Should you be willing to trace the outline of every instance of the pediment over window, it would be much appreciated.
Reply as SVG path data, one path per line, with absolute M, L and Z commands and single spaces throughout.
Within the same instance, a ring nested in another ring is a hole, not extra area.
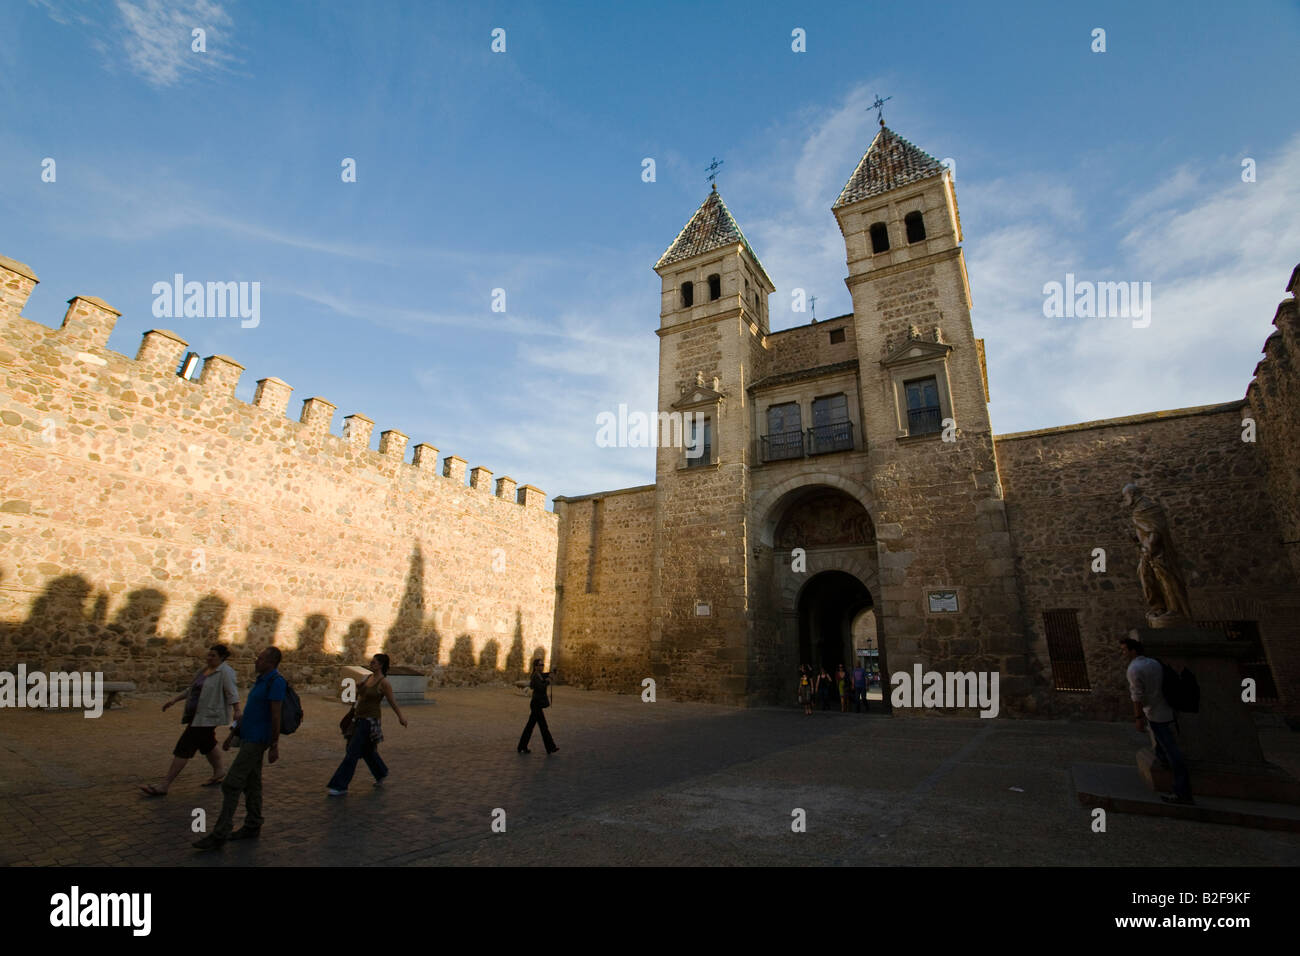
M 909 338 L 908 340 L 890 352 L 881 363 L 883 367 L 889 367 L 930 360 L 946 358 L 947 354 L 952 350 L 952 346 L 947 344 Z
M 695 406 L 715 404 L 721 401 L 725 397 L 722 393 L 706 386 L 694 385 L 687 390 L 678 401 L 673 402 L 672 409 L 681 409 Z

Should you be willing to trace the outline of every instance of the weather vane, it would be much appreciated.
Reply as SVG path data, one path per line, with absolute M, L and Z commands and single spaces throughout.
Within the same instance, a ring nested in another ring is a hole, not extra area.
M 705 167 L 710 171 L 710 175 L 706 178 L 716 187 L 715 181 L 718 169 L 726 161 L 721 161 L 714 157 L 709 167 Z
M 812 308 L 812 316 L 814 322 L 815 320 L 815 309 L 816 295 L 808 297 Z
M 883 106 L 886 101 L 892 99 L 892 95 L 882 99 L 876 94 L 875 102 L 869 105 L 866 110 L 876 109 L 878 113 L 878 120 L 881 126 L 883 126 Z

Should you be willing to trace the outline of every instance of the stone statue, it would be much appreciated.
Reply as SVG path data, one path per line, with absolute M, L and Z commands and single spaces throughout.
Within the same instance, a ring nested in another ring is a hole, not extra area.
M 1138 575 L 1148 607 L 1147 620 L 1151 627 L 1191 627 L 1191 610 L 1178 556 L 1174 547 L 1167 517 L 1160 505 L 1144 495 L 1136 484 L 1128 483 L 1122 490 L 1124 502 L 1130 509 L 1137 533 L 1135 539 L 1140 549 Z

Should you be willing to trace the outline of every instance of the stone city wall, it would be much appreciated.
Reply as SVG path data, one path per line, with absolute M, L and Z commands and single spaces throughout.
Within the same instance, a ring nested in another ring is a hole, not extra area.
M 1295 707 L 1295 663 L 1300 640 L 1300 613 L 1296 578 L 1286 556 L 1270 496 L 1260 444 L 1242 441 L 1246 403 L 1240 402 L 1154 413 L 997 437 L 996 444 L 1025 615 L 1038 665 L 1046 685 L 1045 708 L 1049 714 L 1097 719 L 1124 719 L 1131 713 L 1118 641 L 1133 627 L 1145 626 L 1145 606 L 1137 574 L 1138 553 L 1130 515 L 1120 496 L 1122 487 L 1131 480 L 1165 509 L 1185 572 L 1193 614 L 1197 621 L 1256 621 L 1286 709 Z M 1043 612 L 1051 610 L 1075 611 L 1090 691 L 1054 690 Z M 1094 570 L 1096 548 L 1104 549 L 1105 571 Z
M 1300 265 L 1291 274 L 1287 290 L 1292 294 L 1278 305 L 1273 322 L 1275 330 L 1266 340 L 1263 350 L 1265 356 L 1256 367 L 1253 379 L 1247 391 L 1247 398 L 1257 425 L 1259 449 L 1266 463 L 1269 493 L 1294 573 L 1300 576 L 1300 445 L 1295 430 L 1300 420 L 1300 377 L 1297 373 L 1297 359 L 1300 355 L 1300 314 L 1296 296 L 1300 294 Z
M 148 331 L 134 360 L 105 348 L 118 313 L 94 297 L 73 298 L 61 328 L 51 329 L 19 314 L 37 280 L 26 265 L 0 258 L 0 668 L 89 669 L 148 688 L 180 687 L 192 676 L 208 643 L 226 641 L 241 660 L 272 641 L 286 653 L 284 671 L 304 684 L 334 684 L 340 663 L 361 663 L 381 649 L 401 664 L 456 682 L 522 675 L 529 657 L 551 654 L 558 522 L 540 490 L 491 473 L 461 460 L 420 443 L 406 462 L 407 435 L 388 429 L 371 449 L 372 422 L 361 414 L 346 417 L 343 437 L 329 433 L 335 407 L 322 397 L 305 400 L 300 422 L 285 417 L 292 387 L 273 377 L 260 380 L 253 405 L 234 398 L 242 366 L 224 355 L 207 357 L 197 381 L 176 374 L 187 344 L 173 332 Z
M 655 486 L 644 486 L 575 498 L 556 498 L 556 512 L 560 517 L 561 538 L 557 604 L 556 663 L 564 683 L 622 693 L 641 693 L 641 681 L 650 675 L 650 621 Z

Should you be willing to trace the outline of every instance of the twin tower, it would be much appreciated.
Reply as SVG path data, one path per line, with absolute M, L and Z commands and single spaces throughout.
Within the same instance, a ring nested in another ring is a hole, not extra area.
M 715 187 L 654 268 L 662 280 L 658 410 L 702 417 L 704 455 L 688 456 L 683 448 L 659 447 L 652 507 L 648 665 L 652 676 L 673 697 L 744 703 L 793 703 L 799 665 L 834 668 L 864 659 L 887 673 L 912 669 L 1000 671 L 1004 699 L 1029 692 L 1027 645 L 990 421 L 983 342 L 973 336 L 960 221 L 952 177 L 947 167 L 882 124 L 833 206 L 845 245 L 853 313 L 772 333 L 767 302 L 776 288 Z

